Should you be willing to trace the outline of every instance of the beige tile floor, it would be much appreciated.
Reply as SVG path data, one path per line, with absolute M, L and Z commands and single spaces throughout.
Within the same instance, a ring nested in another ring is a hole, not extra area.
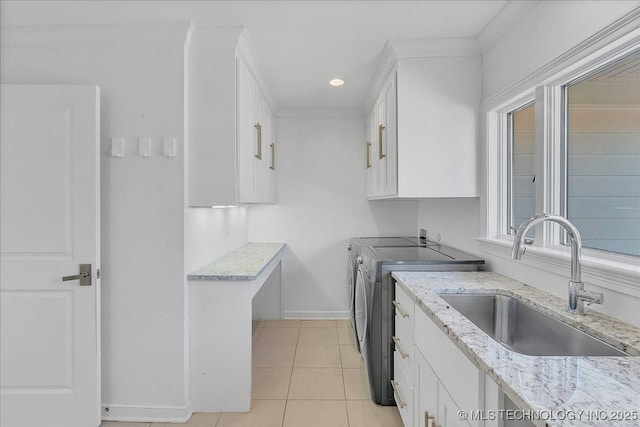
M 355 346 L 355 338 L 349 320 L 284 320 L 254 322 L 254 327 L 252 407 L 250 413 L 218 413 L 214 414 L 194 413 L 187 424 L 102 422 L 101 427 L 172 427 L 179 426 L 200 427 L 253 426 L 304 427 L 308 426 L 327 427 L 402 427 L 402 422 L 396 407 L 381 407 L 371 401 L 363 361 Z

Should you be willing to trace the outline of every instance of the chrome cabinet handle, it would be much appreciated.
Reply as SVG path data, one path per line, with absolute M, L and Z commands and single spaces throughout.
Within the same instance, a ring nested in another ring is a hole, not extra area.
M 399 313 L 402 318 L 406 318 L 410 316 L 409 315 L 402 307 L 400 303 L 394 300 L 393 299 L 392 303 L 395 307 L 397 312 Z
M 367 142 L 366 145 L 366 167 L 367 169 L 372 167 L 371 162 L 371 142 Z
M 400 344 L 400 340 L 398 337 L 394 336 L 392 338 L 395 344 L 395 347 L 398 351 L 403 360 L 409 357 L 409 356 L 410 355 L 405 352 Z
M 256 142 L 257 145 L 255 157 L 260 160 L 262 159 L 262 127 L 260 123 L 256 123 L 254 126 L 256 129 L 256 133 L 257 137 Z
M 379 159 L 384 159 L 382 158 L 386 157 L 386 154 L 383 154 L 382 133 L 383 133 L 383 130 L 387 129 L 381 123 L 378 127 L 378 131 L 379 149 Z
M 67 276 L 63 276 L 62 279 L 63 283 L 65 281 L 80 280 L 79 286 L 92 286 L 91 279 L 91 264 L 79 264 L 79 274 L 75 275 Z
M 408 405 L 403 401 L 397 388 L 398 384 L 395 380 L 390 380 L 391 384 L 397 399 L 397 404 L 400 408 L 404 408 Z

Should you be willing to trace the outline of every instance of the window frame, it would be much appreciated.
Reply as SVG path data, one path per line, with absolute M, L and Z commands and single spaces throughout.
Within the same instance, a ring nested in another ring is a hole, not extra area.
M 619 59 L 640 48 L 640 29 L 623 22 L 605 29 L 558 58 L 482 104 L 483 161 L 484 183 L 481 199 L 482 207 L 482 237 L 477 239 L 483 249 L 489 254 L 510 259 L 514 235 L 504 234 L 507 229 L 507 159 L 507 114 L 530 101 L 535 101 L 536 118 L 535 131 L 536 135 L 535 164 L 536 181 L 535 194 L 535 212 L 557 213 L 564 214 L 564 193 L 563 184 L 565 169 L 562 165 L 563 159 L 565 121 L 563 103 L 563 87 Z M 590 249 L 583 249 L 583 280 L 592 284 L 640 298 L 640 284 L 637 279 L 640 272 L 640 258 Z M 562 275 L 567 275 L 570 256 L 569 248 L 565 245 L 561 227 L 550 222 L 546 222 L 535 228 L 535 241 L 521 260 L 523 264 Z
M 640 55 L 640 45 L 635 49 L 631 49 L 626 53 L 619 55 L 591 69 L 587 72 L 572 80 L 568 81 L 561 85 L 560 90 L 561 94 L 560 105 L 562 112 L 561 121 L 562 131 L 560 145 L 561 143 L 560 162 L 561 181 L 560 196 L 560 214 L 566 218 L 569 218 L 569 146 L 569 134 L 568 117 L 569 113 L 568 94 L 570 87 L 577 84 L 602 71 L 631 55 Z M 640 257 L 640 255 L 634 255 L 600 249 L 590 248 L 585 248 L 586 251 L 592 251 L 636 258 Z M 566 246 L 570 244 L 568 234 L 565 229 L 561 229 L 560 234 L 561 243 Z
M 519 225 L 514 223 L 514 174 L 513 176 L 514 168 L 514 114 L 531 106 L 535 107 L 535 97 L 532 100 L 506 113 L 505 119 L 507 136 L 507 144 L 506 148 L 507 152 L 507 164 L 506 177 L 507 181 L 506 196 L 507 200 L 506 205 L 507 210 L 506 215 L 506 221 L 507 221 L 505 230 L 507 235 L 515 235 L 515 228 Z

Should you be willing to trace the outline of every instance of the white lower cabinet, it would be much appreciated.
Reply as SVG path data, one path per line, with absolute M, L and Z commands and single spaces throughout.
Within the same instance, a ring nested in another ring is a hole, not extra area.
M 404 427 L 412 427 L 414 418 L 414 387 L 410 378 L 401 362 L 401 358 L 400 353 L 396 350 L 394 353 L 394 377 L 393 384 L 395 398 L 398 410 L 403 421 Z
M 440 381 L 428 363 L 425 357 L 418 351 L 416 351 L 415 403 L 415 426 L 420 427 L 434 427 L 438 426 L 457 427 L 468 427 L 472 425 L 468 421 L 460 419 L 459 414 L 460 408 Z
M 435 417 L 438 411 L 438 380 L 425 358 L 419 351 L 416 351 L 415 376 L 415 427 L 434 427 L 435 421 Z
M 395 329 L 393 337 L 394 345 L 394 389 L 395 397 L 399 412 L 405 426 L 410 427 L 414 426 L 414 368 L 415 362 L 414 352 L 415 348 L 414 343 L 414 303 L 406 293 L 396 291 L 396 297 L 393 303 L 395 307 Z
M 459 415 L 463 410 L 465 414 L 477 413 L 484 407 L 485 387 L 485 376 L 453 343 L 419 307 L 410 307 L 413 321 L 411 328 L 407 328 L 402 322 L 398 322 L 398 313 L 396 309 L 396 326 L 395 337 L 400 337 L 400 343 L 415 344 L 412 352 L 404 350 L 404 354 L 410 354 L 411 364 L 407 363 L 409 358 L 402 359 L 397 343 L 394 355 L 394 380 L 398 389 L 396 393 L 396 401 L 405 427 L 484 427 L 484 421 L 467 419 Z M 402 301 L 405 307 L 409 295 L 396 284 L 396 300 Z M 412 338 L 406 336 L 409 329 L 414 330 Z M 412 370 L 412 378 L 407 378 L 407 370 Z M 399 397 L 402 401 L 403 405 L 398 402 Z

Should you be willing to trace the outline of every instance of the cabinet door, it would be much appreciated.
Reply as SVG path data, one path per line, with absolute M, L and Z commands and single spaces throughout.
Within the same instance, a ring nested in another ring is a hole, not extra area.
M 247 67 L 241 60 L 237 58 L 237 81 L 236 110 L 237 166 L 238 198 L 239 203 L 255 203 L 257 191 L 255 183 L 255 176 L 254 172 L 256 160 L 259 153 L 257 143 L 258 128 L 256 118 L 256 91 L 255 82 Z M 225 183 L 216 183 L 217 186 Z
M 267 202 L 269 195 L 269 188 L 270 182 L 268 164 L 270 155 L 268 146 L 270 137 L 271 120 L 270 119 L 271 113 L 258 87 L 256 85 L 255 96 L 256 148 L 258 154 L 254 156 L 254 181 L 255 195 L 254 200 L 258 202 Z
M 384 196 L 392 196 L 397 194 L 397 119 L 396 74 L 397 73 L 393 72 L 383 86 L 383 90 L 376 103 L 376 117 L 377 115 L 376 137 L 378 153 L 378 173 L 380 190 L 380 194 Z
M 365 125 L 365 163 L 366 193 L 368 199 L 379 195 L 378 167 L 377 154 L 376 135 L 375 131 L 376 125 L 376 111 L 374 108 L 367 118 Z
M 276 120 L 273 114 L 269 110 L 269 121 L 270 123 L 268 137 L 269 135 L 268 144 L 268 157 L 267 161 L 268 165 L 268 187 L 267 202 L 274 203 L 277 201 L 277 186 L 276 163 L 276 138 L 277 134 L 276 129 Z
M 255 120 L 258 127 L 256 130 L 256 149 L 260 156 L 254 156 L 254 173 L 255 201 L 265 203 L 275 203 L 276 199 L 276 193 L 275 188 L 276 184 L 275 163 L 275 119 L 267 103 L 256 84 L 255 111 Z
M 470 424 L 465 420 L 459 419 L 458 414 L 460 410 L 458 406 L 448 393 L 444 387 L 440 386 L 438 392 L 438 413 L 436 419 L 436 425 L 444 427 L 470 427 Z
M 416 427 L 433 427 L 438 414 L 438 381 L 431 368 L 424 357 L 416 347 L 415 352 L 414 381 L 415 387 L 415 398 L 414 396 L 415 407 Z

